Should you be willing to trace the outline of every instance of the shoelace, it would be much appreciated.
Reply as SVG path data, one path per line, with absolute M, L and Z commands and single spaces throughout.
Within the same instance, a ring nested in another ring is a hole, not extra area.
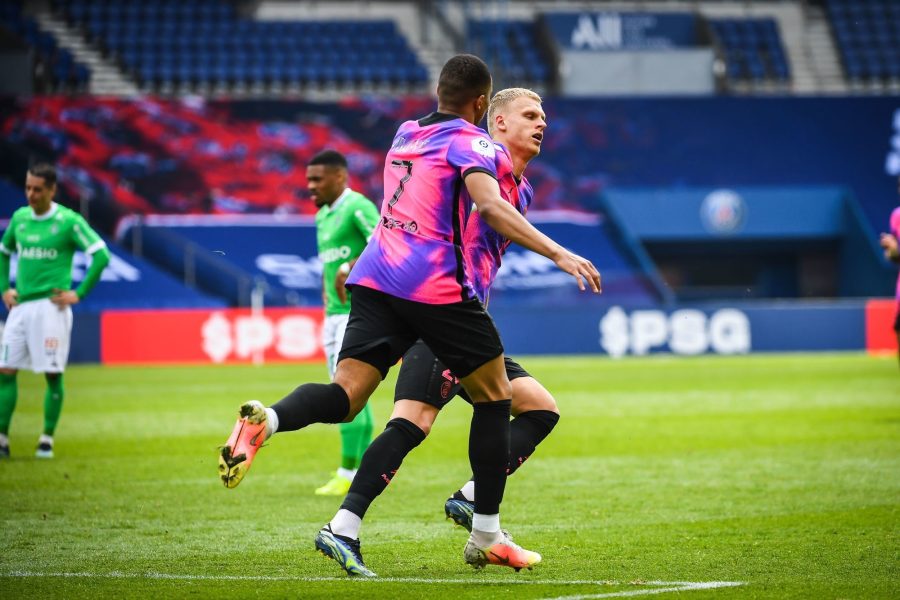
M 361 542 L 357 539 L 355 540 L 345 536 L 341 536 L 336 534 L 332 534 L 336 538 L 343 542 L 349 546 L 356 559 L 362 564 L 364 564 L 361 554 Z

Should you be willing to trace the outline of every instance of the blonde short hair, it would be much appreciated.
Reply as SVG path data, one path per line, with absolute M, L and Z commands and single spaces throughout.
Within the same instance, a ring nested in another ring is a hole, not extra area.
M 542 104 L 542 98 L 534 91 L 524 88 L 506 88 L 496 93 L 490 101 L 487 116 L 488 131 L 490 135 L 494 135 L 495 118 L 497 114 L 501 112 L 504 107 L 517 98 L 522 97 L 527 97 Z

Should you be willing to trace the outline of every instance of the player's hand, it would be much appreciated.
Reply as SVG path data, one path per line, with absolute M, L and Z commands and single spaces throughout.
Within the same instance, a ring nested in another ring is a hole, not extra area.
M 884 249 L 886 258 L 891 259 L 898 257 L 898 241 L 896 237 L 888 233 L 882 233 L 880 239 L 880 246 Z
M 18 305 L 18 292 L 13 288 L 8 288 L 2 295 L 3 301 L 7 309 L 10 310 L 14 307 Z
M 562 270 L 574 276 L 581 291 L 585 291 L 585 280 L 594 293 L 601 293 L 601 275 L 594 265 L 588 260 L 563 248 L 561 254 L 555 261 L 557 266 Z
M 342 304 L 347 302 L 347 291 L 345 284 L 350 271 L 344 272 L 340 270 L 336 273 L 334 286 L 339 299 Z
M 355 261 L 342 263 L 336 273 L 334 287 L 339 299 L 342 304 L 347 302 L 347 291 L 345 284 L 349 276 L 352 266 L 351 262 L 355 264 Z
M 53 290 L 53 294 L 50 299 L 52 303 L 60 307 L 70 306 L 78 303 L 80 299 L 74 290 L 65 290 L 54 288 Z

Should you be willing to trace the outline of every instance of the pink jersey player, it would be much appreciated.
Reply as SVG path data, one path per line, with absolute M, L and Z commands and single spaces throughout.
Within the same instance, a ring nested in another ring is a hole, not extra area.
M 896 239 L 900 240 L 900 207 L 896 207 L 891 214 L 889 224 L 891 234 Z M 900 274 L 898 274 L 898 278 L 896 286 L 896 299 L 900 305 Z
M 475 294 L 463 260 L 463 234 L 473 204 L 463 183 L 464 176 L 478 170 L 497 177 L 496 147 L 483 130 L 454 115 L 434 113 L 420 120 L 404 122 L 398 130 L 386 158 L 384 174 L 385 190 L 380 223 L 369 244 L 355 265 L 348 280 L 348 285 L 362 285 L 403 299 L 430 304 L 449 304 L 473 298 Z
M 477 211 L 472 211 L 464 236 L 464 256 L 467 270 L 476 295 L 486 306 L 490 290 L 500 266 L 502 256 L 511 242 L 489 227 L 481 218 Z M 518 181 L 514 174 L 512 160 L 506 148 L 495 142 L 497 153 L 497 174 L 501 195 L 524 216 L 533 199 L 533 188 L 524 176 Z

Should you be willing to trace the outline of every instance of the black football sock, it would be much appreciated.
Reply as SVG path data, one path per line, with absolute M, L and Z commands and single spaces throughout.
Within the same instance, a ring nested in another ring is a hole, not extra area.
M 559 420 L 559 414 L 551 411 L 539 410 L 534 410 L 522 413 L 513 419 L 510 424 L 510 448 L 509 463 L 507 469 L 507 475 L 514 473 L 529 457 L 535 449 L 551 432 Z
M 474 403 L 473 414 L 470 428 L 469 449 L 469 457 L 475 483 L 475 513 L 486 515 L 498 514 L 506 482 L 506 467 L 509 459 L 510 429 L 509 423 L 511 400 Z
M 307 383 L 300 386 L 271 407 L 278 416 L 278 432 L 291 431 L 300 429 L 314 423 L 340 423 L 348 416 L 350 407 L 348 396 L 342 387 L 336 383 L 326 384 Z
M 419 427 L 406 419 L 394 418 L 387 423 L 385 430 L 374 439 L 365 452 L 359 467 L 341 507 L 363 518 L 372 501 L 386 488 L 408 454 L 425 439 L 426 435 Z

